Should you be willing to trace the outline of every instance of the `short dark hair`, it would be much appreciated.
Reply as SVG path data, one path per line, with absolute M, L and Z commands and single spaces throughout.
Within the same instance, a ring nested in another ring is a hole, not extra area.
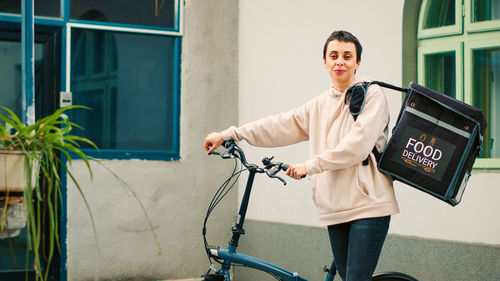
M 338 30 L 340 31 L 334 31 L 328 38 L 325 43 L 323 51 L 323 59 L 326 59 L 326 55 L 328 44 L 332 41 L 336 40 L 346 42 L 350 42 L 354 44 L 356 48 L 356 60 L 358 63 L 361 59 L 362 49 L 362 47 L 358 39 L 353 35 L 350 32 L 346 31 Z

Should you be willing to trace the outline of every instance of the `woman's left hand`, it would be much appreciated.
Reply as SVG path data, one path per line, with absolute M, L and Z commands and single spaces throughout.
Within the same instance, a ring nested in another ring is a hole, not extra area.
M 307 175 L 307 172 L 305 163 L 299 163 L 301 164 L 297 164 L 289 165 L 291 166 L 287 169 L 286 174 L 287 175 L 295 179 L 299 180 L 303 178 Z

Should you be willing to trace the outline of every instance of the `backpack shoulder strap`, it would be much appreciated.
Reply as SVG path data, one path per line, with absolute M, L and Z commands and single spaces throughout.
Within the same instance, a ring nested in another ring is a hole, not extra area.
M 400 87 L 387 83 L 380 81 L 373 81 L 369 84 L 376 84 L 382 87 L 388 88 L 394 90 L 403 92 L 407 92 L 409 90 L 408 88 L 404 88 Z
M 403 88 L 390 84 L 380 81 L 374 81 L 370 82 L 364 82 L 361 84 L 356 85 L 348 89 L 345 98 L 345 104 L 349 103 L 350 111 L 355 121 L 356 121 L 358 116 L 361 112 L 363 108 L 366 95 L 368 88 L 371 84 L 376 84 L 383 87 L 403 92 L 407 92 L 408 90 L 407 88 Z M 360 87 L 360 85 L 363 89 L 362 95 L 354 97 L 352 94 L 355 86 Z M 378 163 L 381 156 L 381 154 L 374 145 L 372 151 Z M 364 165 L 368 165 L 369 156 L 361 163 Z

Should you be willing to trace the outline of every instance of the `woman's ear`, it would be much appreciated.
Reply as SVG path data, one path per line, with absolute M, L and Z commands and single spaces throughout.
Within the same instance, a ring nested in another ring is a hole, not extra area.
M 357 61 L 356 64 L 356 68 L 354 72 L 356 75 L 356 73 L 360 66 L 361 61 Z

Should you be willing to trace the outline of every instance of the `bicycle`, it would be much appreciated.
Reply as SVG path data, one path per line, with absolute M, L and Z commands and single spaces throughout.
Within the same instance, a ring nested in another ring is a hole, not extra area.
M 215 194 L 211 201 L 204 221 L 202 233 L 206 251 L 210 264 L 208 271 L 202 276 L 204 281 L 231 281 L 230 268 L 235 265 L 244 266 L 265 272 L 276 279 L 283 281 L 309 281 L 295 272 L 289 271 L 278 266 L 257 258 L 251 256 L 236 252 L 238 245 L 240 236 L 245 233 L 243 227 L 254 179 L 257 174 L 266 174 L 269 178 L 278 179 L 286 186 L 286 181 L 277 174 L 281 171 L 286 171 L 290 165 L 279 162 L 272 162 L 274 157 L 265 157 L 262 159 L 263 167 L 248 163 L 242 149 L 232 141 L 228 141 L 223 144 L 225 152 L 221 153 L 214 151 L 208 154 L 217 155 L 224 159 L 234 159 L 235 165 L 232 174 L 220 187 Z M 249 172 L 245 189 L 240 206 L 238 219 L 236 223 L 232 228 L 232 236 L 227 249 L 210 246 L 207 241 L 206 234 L 206 228 L 209 216 L 217 205 L 236 184 L 240 176 L 245 171 Z M 418 281 L 418 280 L 406 274 L 397 272 L 374 273 L 372 280 L 383 281 Z M 336 274 L 336 267 L 333 260 L 329 269 L 326 265 L 322 270 L 327 273 L 325 281 L 333 281 Z M 216 268 L 212 260 L 220 264 L 220 268 Z M 238 171 L 238 161 L 240 168 Z

